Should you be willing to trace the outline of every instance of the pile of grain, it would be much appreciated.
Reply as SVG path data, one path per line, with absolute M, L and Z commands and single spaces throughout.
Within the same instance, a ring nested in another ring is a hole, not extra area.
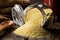
M 14 34 L 19 35 L 25 37 L 39 37 L 49 35 L 50 33 L 41 26 L 41 25 L 43 21 L 43 17 L 39 9 L 35 8 L 32 9 L 27 12 L 27 16 L 25 18 L 25 24 L 22 26 L 18 28 L 14 31 Z

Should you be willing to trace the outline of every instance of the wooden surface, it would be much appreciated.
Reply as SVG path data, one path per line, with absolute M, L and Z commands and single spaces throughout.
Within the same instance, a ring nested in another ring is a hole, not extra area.
M 54 34 L 56 33 L 54 33 L 50 35 L 48 35 L 48 37 L 36 38 L 27 38 L 15 35 L 14 36 L 11 32 L 14 30 L 15 30 L 16 26 L 14 26 L 15 28 L 13 28 L 7 29 L 5 33 L 3 33 L 5 34 L 0 37 L 0 40 L 60 40 L 60 33 Z M 59 23 L 58 23 L 54 25 L 57 25 L 57 27 L 60 27 L 60 24 L 59 26 L 60 23 Z M 53 24 L 55 23 L 51 24 L 53 25 Z M 53 30 L 53 32 L 54 32 L 54 31 Z M 52 27 L 52 26 L 51 26 L 51 27 Z

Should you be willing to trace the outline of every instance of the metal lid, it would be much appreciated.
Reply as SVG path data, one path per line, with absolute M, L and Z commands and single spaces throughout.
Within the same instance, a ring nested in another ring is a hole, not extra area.
M 23 22 L 24 18 L 23 9 L 20 5 L 16 4 L 12 9 L 12 16 L 13 20 L 16 24 L 20 26 L 24 24 L 24 20 Z

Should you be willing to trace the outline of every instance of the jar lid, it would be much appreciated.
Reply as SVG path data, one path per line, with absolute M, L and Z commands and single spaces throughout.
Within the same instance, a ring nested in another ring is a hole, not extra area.
M 12 9 L 12 16 L 13 20 L 16 24 L 20 26 L 24 24 L 24 20 L 23 22 L 24 18 L 23 9 L 20 5 L 16 4 L 15 5 Z

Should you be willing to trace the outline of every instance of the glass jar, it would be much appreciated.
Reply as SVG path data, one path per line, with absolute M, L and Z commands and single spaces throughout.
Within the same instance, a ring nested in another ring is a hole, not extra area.
M 35 8 L 39 9 L 43 17 L 43 20 L 41 25 L 42 25 L 43 27 L 47 20 L 48 22 L 47 23 L 49 22 L 50 24 L 53 19 L 52 15 L 52 10 L 53 9 L 51 9 L 45 5 L 43 4 L 36 3 L 34 4 L 33 4 L 29 6 L 23 11 L 23 8 L 19 5 L 16 4 L 12 9 L 12 16 L 13 20 L 16 24 L 20 26 L 24 24 L 24 22 L 25 24 L 24 19 L 27 15 L 27 11 L 33 8 Z M 46 14 L 47 10 L 48 12 L 50 9 L 51 12 L 49 12 Z M 44 8 L 45 9 L 47 9 L 46 13 L 45 11 Z M 48 20 L 48 19 L 49 19 L 50 20 Z
M 46 25 L 47 26 L 51 23 L 53 22 L 54 16 L 53 18 L 53 13 L 52 9 L 51 9 L 47 6 L 44 4 L 34 3 L 36 4 L 33 4 L 29 6 L 24 10 L 24 15 L 26 19 L 27 13 L 30 9 L 36 8 L 39 9 L 43 17 L 43 20 L 41 25 L 44 26 Z M 47 11 L 51 11 L 47 13 L 46 14 Z M 46 9 L 48 10 L 43 10 Z

